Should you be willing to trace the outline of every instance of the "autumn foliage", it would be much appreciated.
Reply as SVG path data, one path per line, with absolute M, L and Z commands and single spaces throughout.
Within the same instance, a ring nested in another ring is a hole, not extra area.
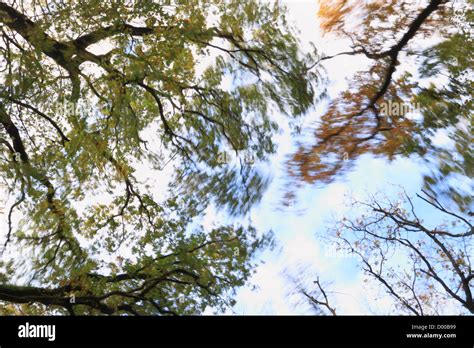
M 472 11 L 441 0 L 418 2 L 400 0 L 380 1 L 360 1 L 334 0 L 321 2 L 317 14 L 321 29 L 325 34 L 351 39 L 351 50 L 330 56 L 321 55 L 318 65 L 342 55 L 351 56 L 355 59 L 367 59 L 368 67 L 366 71 L 359 71 L 349 81 L 349 87 L 338 96 L 330 101 L 326 111 L 320 117 L 314 127 L 314 142 L 301 144 L 297 152 L 293 154 L 287 163 L 290 175 L 298 187 L 302 182 L 313 183 L 328 183 L 352 167 L 359 156 L 367 153 L 392 159 L 397 155 L 410 155 L 415 153 L 423 157 L 430 151 L 436 155 L 439 150 L 433 148 L 430 138 L 437 128 L 429 120 L 445 120 L 444 127 L 455 126 L 462 119 L 471 118 L 472 103 L 463 101 L 472 100 L 472 90 L 462 91 L 459 86 L 473 83 L 462 79 L 472 66 L 472 38 L 461 23 L 472 21 Z M 452 84 L 440 87 L 419 77 L 439 77 L 448 73 Z M 398 105 L 403 112 L 391 113 L 387 105 Z M 444 46 L 449 46 L 454 57 L 445 57 L 450 53 L 439 53 Z M 431 47 L 426 44 L 435 38 L 441 39 L 442 43 Z M 448 115 L 449 109 L 455 111 L 465 110 L 454 115 Z M 460 154 L 466 158 L 464 164 L 470 163 L 470 155 Z M 455 97 L 464 94 L 466 99 Z M 460 51 L 460 40 L 464 48 Z

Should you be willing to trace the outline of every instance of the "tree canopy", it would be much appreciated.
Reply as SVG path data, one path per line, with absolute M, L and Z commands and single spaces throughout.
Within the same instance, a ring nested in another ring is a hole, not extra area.
M 173 314 L 200 313 L 206 309 L 223 310 L 232 304 L 235 288 L 243 284 L 252 271 L 253 254 L 270 240 L 244 224 L 221 225 L 209 230 L 195 220 L 212 203 L 234 215 L 243 214 L 258 200 L 265 185 L 265 178 L 244 159 L 248 156 L 261 162 L 275 149 L 272 136 L 278 128 L 271 116 L 272 110 L 282 112 L 292 119 L 304 113 L 312 105 L 319 74 L 307 68 L 315 62 L 314 55 L 302 53 L 282 6 L 254 1 L 226 1 L 200 0 L 165 2 L 147 1 L 0 1 L 0 58 L 1 62 L 0 113 L 0 165 L 1 179 L 7 194 L 0 277 L 1 313 L 43 314 Z M 152 176 L 169 164 L 176 168 L 168 186 L 158 188 L 167 195 L 160 198 L 154 187 L 139 177 L 139 166 L 148 162 Z M 237 159 L 228 165 L 219 160 L 222 154 L 233 152 Z
M 420 219 L 413 195 L 403 194 L 400 202 L 375 197 L 371 202 L 351 202 L 368 210 L 357 218 L 345 218 L 330 229 L 339 247 L 357 256 L 365 273 L 377 281 L 397 303 L 399 311 L 417 315 L 438 314 L 440 304 L 449 299 L 473 313 L 472 227 L 473 195 L 473 8 L 458 1 L 438 0 L 415 1 L 405 0 L 321 0 L 318 15 L 322 31 L 351 41 L 351 50 L 328 56 L 302 50 L 295 29 L 288 22 L 286 8 L 278 2 L 229 0 L 107 1 L 10 0 L 0 2 L 0 216 L 4 219 L 0 236 L 0 314 L 142 315 L 222 312 L 232 308 L 237 288 L 246 282 L 254 269 L 256 252 L 272 244 L 272 232 L 258 231 L 243 218 L 260 199 L 270 181 L 259 167 L 277 148 L 273 137 L 280 129 L 273 114 L 284 114 L 290 124 L 309 111 L 324 91 L 324 62 L 344 56 L 368 61 L 368 68 L 351 77 L 348 88 L 331 101 L 316 125 L 312 143 L 302 144 L 286 164 L 292 185 L 286 187 L 290 196 L 303 183 L 328 184 L 352 168 L 359 157 L 368 154 L 392 160 L 404 155 L 426 162 L 424 188 L 417 200 L 429 205 L 437 217 L 446 216 L 446 223 Z M 317 279 L 315 292 L 298 283 L 298 290 L 319 312 L 336 315 L 336 307 L 322 280 Z M 203 217 L 213 209 L 221 213 L 224 221 L 203 222 Z

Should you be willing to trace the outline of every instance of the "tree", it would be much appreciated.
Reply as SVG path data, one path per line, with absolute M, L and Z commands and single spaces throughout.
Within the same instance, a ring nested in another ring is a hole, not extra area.
M 319 279 L 312 281 L 316 288 L 310 291 L 306 286 L 297 283 L 296 287 L 298 291 L 311 306 L 316 315 L 329 315 L 336 316 L 336 308 L 331 305 L 328 294 L 324 287 L 321 283 Z
M 281 5 L 238 1 L 112 2 L 25 1 L 0 2 L 1 41 L 0 45 L 2 86 L 0 90 L 1 157 L 0 170 L 10 198 L 5 209 L 7 221 L 0 275 L 0 300 L 2 313 L 113 314 L 176 314 L 199 313 L 208 308 L 219 310 L 231 304 L 235 288 L 243 284 L 251 272 L 253 254 L 268 242 L 268 237 L 259 235 L 251 226 L 225 225 L 206 231 L 196 220 L 211 203 L 226 209 L 232 214 L 244 214 L 259 197 L 266 182 L 252 166 L 240 161 L 226 166 L 218 160 L 222 153 L 233 151 L 238 159 L 249 154 L 262 162 L 274 149 L 272 134 L 278 129 L 270 113 L 276 109 L 294 118 L 302 114 L 312 105 L 318 73 L 307 69 L 314 61 L 313 55 L 301 53 L 291 27 L 286 23 L 285 10 Z M 146 162 L 156 173 L 170 162 L 176 169 L 165 199 L 159 199 L 153 187 L 140 179 L 138 165 Z M 233 81 L 227 88 L 222 82 L 227 79 Z
M 377 283 L 392 299 L 395 306 L 381 309 L 386 313 L 416 315 L 465 314 L 474 313 L 474 270 L 472 265 L 474 226 L 467 216 L 451 211 L 430 193 L 424 191 L 414 199 L 403 192 L 397 201 L 377 194 L 368 202 L 352 199 L 350 203 L 357 215 L 349 214 L 329 228 L 327 238 L 333 243 L 332 248 L 340 255 L 356 258 L 366 277 L 363 282 L 370 284 Z M 300 299 L 299 305 L 303 300 L 310 304 L 316 315 L 336 315 L 331 292 L 318 279 L 310 284 L 303 279 L 312 279 L 313 275 L 306 272 L 301 272 L 298 280 L 291 278 Z M 423 219 L 417 210 L 424 207 L 419 206 L 420 201 L 430 208 L 429 213 L 424 212 L 428 219 Z M 344 289 L 344 284 L 340 283 L 339 288 Z
M 419 2 L 401 0 L 379 1 L 335 0 L 321 1 L 318 14 L 322 30 L 352 40 L 351 50 L 330 56 L 322 56 L 314 67 L 342 55 L 367 58 L 369 65 L 368 71 L 359 71 L 349 82 L 349 88 L 329 103 L 327 110 L 321 117 L 315 131 L 315 142 L 308 144 L 302 144 L 288 163 L 289 172 L 295 185 L 329 183 L 351 168 L 359 156 L 370 154 L 392 160 L 399 156 L 417 156 L 425 161 L 431 173 L 425 176 L 423 194 L 417 197 L 433 208 L 431 221 L 425 222 L 416 214 L 417 206 L 407 194 L 402 195 L 405 202 L 393 202 L 387 199 L 374 198 L 369 202 L 351 202 L 355 208 L 366 207 L 367 211 L 356 219 L 346 218 L 338 223 L 332 234 L 342 251 L 351 253 L 357 256 L 365 273 L 378 282 L 394 299 L 398 306 L 397 311 L 417 315 L 442 313 L 442 304 L 453 301 L 472 314 L 473 271 L 471 265 L 473 229 L 469 217 L 472 213 L 473 141 L 473 89 L 472 73 L 474 49 L 472 31 L 473 15 L 472 2 L 434 0 Z M 305 286 L 303 296 L 324 312 L 330 308 L 327 293 L 319 283 L 313 294 Z M 446 224 L 435 225 L 436 218 L 441 214 L 450 219 Z M 448 145 L 436 142 L 436 134 L 449 139 Z
M 452 200 L 462 211 L 468 211 L 472 203 L 472 190 L 464 185 L 466 180 L 473 177 L 473 87 L 472 74 L 474 46 L 472 32 L 473 16 L 472 1 L 460 2 L 441 0 L 432 0 L 425 2 L 399 0 L 381 1 L 336 0 L 320 2 L 319 14 L 322 30 L 352 40 L 352 50 L 331 56 L 323 56 L 314 66 L 342 55 L 354 55 L 354 59 L 367 58 L 369 62 L 369 70 L 356 73 L 350 82 L 349 88 L 331 101 L 327 110 L 322 116 L 315 130 L 315 142 L 308 145 L 304 143 L 288 162 L 289 171 L 298 186 L 301 182 L 316 183 L 328 183 L 352 167 L 356 159 L 363 154 L 371 154 L 392 160 L 397 156 L 417 155 L 425 161 L 432 174 L 425 176 L 425 189 L 439 197 Z M 450 140 L 450 147 L 434 142 L 435 135 L 446 135 Z
M 358 257 L 365 273 L 371 278 L 376 280 L 395 301 L 398 311 L 413 315 L 436 315 L 442 313 L 444 307 L 454 302 L 461 306 L 469 313 L 474 313 L 474 272 L 472 265 L 474 226 L 466 217 L 449 210 L 437 199 L 425 191 L 416 197 L 429 205 L 432 210 L 430 216 L 442 215 L 444 221 L 438 224 L 424 220 L 416 214 L 415 204 L 412 198 L 405 194 L 401 195 L 402 200 L 382 202 L 381 198 L 375 198 L 368 203 L 355 201 L 351 204 L 357 208 L 365 208 L 364 214 L 355 219 L 342 219 L 333 230 L 333 235 L 339 248 Z M 456 307 L 451 307 L 451 315 Z

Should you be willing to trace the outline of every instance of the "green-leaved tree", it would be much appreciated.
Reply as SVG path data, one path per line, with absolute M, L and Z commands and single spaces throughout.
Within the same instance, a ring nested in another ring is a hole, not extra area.
M 249 1 L 192 0 L 172 1 L 0 1 L 0 171 L 7 201 L 3 210 L 5 221 L 2 232 L 2 258 L 0 276 L 0 313 L 44 314 L 179 314 L 200 313 L 206 309 L 223 310 L 231 304 L 236 287 L 242 285 L 251 272 L 253 254 L 269 240 L 249 226 L 222 223 L 209 231 L 196 220 L 210 204 L 226 209 L 230 215 L 243 214 L 256 202 L 265 186 L 265 181 L 250 162 L 264 160 L 274 149 L 272 136 L 278 127 L 271 117 L 272 111 L 282 112 L 293 118 L 304 113 L 312 104 L 317 74 L 306 69 L 314 62 L 312 56 L 302 54 L 281 5 Z M 150 168 L 152 176 L 168 165 L 174 168 L 169 187 L 164 183 L 157 188 L 139 177 L 145 164 Z M 221 160 L 232 153 L 236 159 L 228 165 Z

